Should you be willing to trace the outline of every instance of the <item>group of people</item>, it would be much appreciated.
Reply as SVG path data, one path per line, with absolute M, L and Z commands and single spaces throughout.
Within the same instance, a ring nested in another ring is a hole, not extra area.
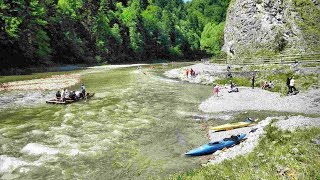
M 62 91 L 58 90 L 56 94 L 56 100 L 59 101 L 65 102 L 67 100 L 65 99 L 77 100 L 82 99 L 86 97 L 86 91 L 85 86 L 83 83 L 81 86 L 81 90 L 79 91 L 70 91 L 69 93 L 68 89 L 63 89 Z
M 196 73 L 191 67 L 190 71 L 187 67 L 186 71 L 186 75 L 188 79 L 189 75 L 192 77 L 194 77 L 198 75 L 198 73 Z
M 228 91 L 228 93 L 235 92 L 239 92 L 239 90 L 237 86 L 236 88 L 236 84 L 231 81 L 230 82 L 230 87 Z
M 272 81 L 267 82 L 269 81 L 267 81 L 263 83 L 261 87 L 263 89 L 269 89 L 267 88 L 271 89 L 269 88 L 274 88 L 274 83 L 273 85 Z
M 230 80 L 230 85 L 228 89 L 228 93 L 235 92 L 239 92 L 239 90 L 235 83 L 231 81 Z M 218 97 L 219 95 L 220 89 L 221 89 L 219 85 L 220 84 L 216 84 L 213 89 L 214 95 L 214 96 Z M 225 88 L 227 88 L 226 86 Z

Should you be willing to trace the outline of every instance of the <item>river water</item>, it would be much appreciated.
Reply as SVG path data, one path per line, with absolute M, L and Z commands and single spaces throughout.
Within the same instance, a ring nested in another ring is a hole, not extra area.
M 188 171 L 198 167 L 201 161 L 197 158 L 187 158 L 183 154 L 192 148 L 208 141 L 206 134 L 199 123 L 192 118 L 199 114 L 198 105 L 210 96 L 211 90 L 209 86 L 190 84 L 168 79 L 162 77 L 162 67 L 158 66 L 157 68 L 146 73 L 142 73 L 134 68 L 84 70 L 81 77 L 81 81 L 86 83 L 87 91 L 96 93 L 94 97 L 88 101 L 65 105 L 51 105 L 37 102 L 31 106 L 27 104 L 18 107 L 10 106 L 0 109 L 0 178 L 5 179 L 131 179 L 166 178 L 173 174 Z M 43 92 L 53 96 L 55 92 Z M 43 101 L 49 95 L 43 95 Z M 0 96 L 4 96 L 3 92 Z

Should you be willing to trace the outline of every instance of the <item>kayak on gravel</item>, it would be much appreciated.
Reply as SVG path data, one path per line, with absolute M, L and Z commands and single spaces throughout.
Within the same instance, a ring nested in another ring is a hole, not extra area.
M 76 98 L 65 98 L 64 100 L 55 98 L 56 99 L 47 100 L 46 103 L 51 104 L 69 104 L 74 102 L 83 101 L 81 100 L 86 100 L 94 96 L 96 94 L 94 93 L 86 93 L 86 95 L 84 97 L 75 99 Z
M 249 118 L 247 118 L 244 122 L 230 123 L 218 126 L 212 127 L 210 129 L 216 132 L 219 131 L 223 131 L 230 130 L 238 128 L 251 126 L 255 124 L 255 121 L 253 119 Z
M 235 136 L 233 135 L 229 138 L 224 138 L 223 140 L 214 142 L 210 142 L 201 146 L 186 153 L 185 154 L 185 155 L 190 156 L 198 156 L 211 154 L 217 151 L 217 150 L 221 150 L 225 148 L 229 148 L 235 145 L 240 143 L 240 141 L 244 139 L 246 135 L 246 134 L 241 133 L 241 134 Z

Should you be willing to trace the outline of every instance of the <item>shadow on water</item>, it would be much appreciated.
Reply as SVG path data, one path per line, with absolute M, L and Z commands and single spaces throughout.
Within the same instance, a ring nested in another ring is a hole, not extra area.
M 9 178 L 13 177 L 27 179 L 46 179 L 50 178 L 81 179 L 146 179 L 150 177 L 159 178 L 167 177 L 172 174 L 193 169 L 199 166 L 200 161 L 196 158 L 185 158 L 184 153 L 191 148 L 207 142 L 206 135 L 199 124 L 192 118 L 198 114 L 198 104 L 211 94 L 209 86 L 180 83 L 174 83 L 153 77 L 153 73 L 144 74 L 137 72 L 135 68 L 126 68 L 113 70 L 88 73 L 83 76 L 82 81 L 86 83 L 88 91 L 97 93 L 94 98 L 86 102 L 76 103 L 64 106 L 44 105 L 14 109 L 8 109 L 0 111 L 0 140 L 2 145 L 0 149 L 0 161 L 2 162 L 0 176 Z

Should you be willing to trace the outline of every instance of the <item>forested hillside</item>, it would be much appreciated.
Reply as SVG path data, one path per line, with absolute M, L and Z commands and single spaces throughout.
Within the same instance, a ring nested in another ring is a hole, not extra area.
M 230 0 L 194 0 L 185 4 L 182 0 L 27 0 L 0 0 L 0 24 L 1 28 L 0 37 L 0 47 L 1 68 L 14 67 L 24 67 L 28 65 L 51 65 L 55 64 L 98 63 L 104 62 L 113 63 L 138 62 L 156 59 L 169 59 L 201 57 L 207 53 L 211 55 L 219 54 L 223 41 L 223 31 L 226 12 Z

